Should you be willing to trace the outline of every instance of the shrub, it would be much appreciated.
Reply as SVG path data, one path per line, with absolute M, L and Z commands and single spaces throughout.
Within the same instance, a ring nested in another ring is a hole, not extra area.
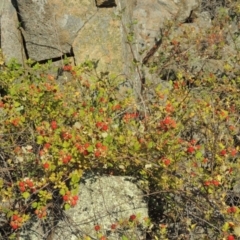
M 153 215 L 154 232 L 148 233 L 152 238 L 189 236 L 200 229 L 202 235 L 211 236 L 220 239 L 235 235 L 239 236 L 238 226 L 239 222 L 239 205 L 230 198 L 232 189 L 238 178 L 239 160 L 239 144 L 235 140 L 239 130 L 239 97 L 240 80 L 238 67 L 239 53 L 223 61 L 223 73 L 219 74 L 200 69 L 196 74 L 188 64 L 199 55 L 208 56 L 215 60 L 221 58 L 221 51 L 227 43 L 227 22 L 223 27 L 221 36 L 211 30 L 202 35 L 202 41 L 209 42 L 203 52 L 196 43 L 194 51 L 188 53 L 179 38 L 184 38 L 189 45 L 196 39 L 185 33 L 177 38 L 170 34 L 175 24 L 169 22 L 163 32 L 163 43 L 160 49 L 160 57 L 149 66 L 152 73 L 156 73 L 169 82 L 169 88 L 165 88 L 161 83 L 155 85 L 146 81 L 145 91 L 151 90 L 151 98 L 143 91 L 144 107 L 136 100 L 130 89 L 121 95 L 120 86 L 124 85 L 124 81 L 117 76 L 108 74 L 94 75 L 94 64 L 89 61 L 77 67 L 66 65 L 62 69 L 71 73 L 72 77 L 67 82 L 59 83 L 53 75 L 48 74 L 51 64 L 31 66 L 31 61 L 26 69 L 13 62 L 3 67 L 0 77 L 1 92 L 0 105 L 0 163 L 2 167 L 0 173 L 1 217 L 4 223 L 1 228 L 2 237 L 13 238 L 27 222 L 34 218 L 47 219 L 55 209 L 68 209 L 77 205 L 79 182 L 84 171 L 95 170 L 138 177 L 142 183 L 142 187 L 149 195 L 151 208 L 159 215 Z M 175 73 L 170 77 L 166 77 L 166 70 Z M 221 16 L 219 23 L 222 18 L 230 20 L 227 15 Z M 134 222 L 133 215 L 129 219 Z

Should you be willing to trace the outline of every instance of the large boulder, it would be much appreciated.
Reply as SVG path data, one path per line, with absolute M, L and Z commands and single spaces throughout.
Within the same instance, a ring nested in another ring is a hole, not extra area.
M 1 48 L 6 62 L 9 62 L 12 58 L 16 59 L 19 63 L 23 63 L 24 62 L 26 58 L 25 53 L 22 36 L 18 28 L 19 26 L 17 14 L 15 9 L 10 0 L 1 0 L 0 5 L 0 46 Z
M 18 46 L 20 38 L 23 42 L 22 48 L 25 50 L 27 57 L 37 61 L 44 61 L 50 59 L 56 60 L 60 59 L 63 55 L 74 56 L 76 65 L 89 58 L 99 60 L 99 66 L 101 70 L 108 70 L 121 72 L 127 75 L 132 74 L 132 61 L 135 57 L 139 60 L 138 52 L 143 48 L 147 49 L 152 47 L 154 43 L 154 38 L 159 38 L 159 29 L 163 24 L 166 19 L 172 19 L 177 16 L 177 19 L 182 22 L 186 19 L 193 10 L 197 8 L 200 0 L 182 1 L 164 0 L 160 1 L 154 0 L 143 1 L 137 0 L 101 0 L 93 1 L 89 0 L 79 1 L 74 0 L 64 1 L 56 0 L 52 1 L 42 0 L 13 0 L 15 10 L 11 14 L 16 16 L 11 20 L 14 22 L 8 22 L 7 29 L 12 29 L 15 24 L 21 32 L 22 36 L 17 38 L 12 38 L 8 43 L 8 49 Z M 131 30 L 136 38 L 134 51 L 130 50 L 127 40 Z M 4 50 L 8 60 L 13 55 Z M 7 32 L 2 31 L 3 38 L 6 38 Z M 136 20 L 137 24 L 132 28 L 132 23 Z M 10 1 L 4 0 L 10 5 Z M 16 36 L 20 34 L 18 30 Z
M 28 54 L 28 57 L 36 61 L 40 61 L 60 57 L 66 54 L 71 54 L 72 44 L 78 32 L 84 26 L 84 22 L 76 13 L 74 5 L 66 2 L 67 1 L 48 1 L 44 0 L 40 1 L 22 0 L 17 0 L 16 7 L 21 25 L 20 26 L 24 39 L 26 50 Z M 81 8 L 80 2 L 78 8 Z
M 95 174 L 86 174 L 82 179 L 80 186 L 79 201 L 77 205 L 64 213 L 56 212 L 48 218 L 57 220 L 57 222 L 53 220 L 47 224 L 39 221 L 32 222 L 23 232 L 22 230 L 20 239 L 25 240 L 30 239 L 32 240 L 45 239 L 51 234 L 53 240 L 61 240 L 70 239 L 74 240 L 81 239 L 85 236 L 89 236 L 93 239 L 95 239 L 98 233 L 94 228 L 94 226 L 99 225 L 101 229 L 100 233 L 108 237 L 107 239 L 113 240 L 122 239 L 121 236 L 125 235 L 130 239 L 145 239 L 144 222 L 144 218 L 148 217 L 148 204 L 147 199 L 142 191 L 138 186 L 137 180 L 131 177 L 109 176 L 99 176 Z M 132 225 L 127 223 L 131 215 L 136 215 L 139 222 L 138 226 L 131 229 L 127 229 L 127 225 Z M 111 229 L 111 225 L 116 223 L 120 230 L 113 231 Z M 119 226 L 121 221 L 123 225 Z

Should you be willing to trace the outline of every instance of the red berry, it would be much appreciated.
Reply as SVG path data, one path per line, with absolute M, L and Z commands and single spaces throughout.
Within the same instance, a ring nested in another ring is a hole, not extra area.
M 62 134 L 62 138 L 65 140 L 68 140 L 72 138 L 72 135 L 67 132 L 63 132 Z
M 69 162 L 68 158 L 66 157 L 65 156 L 62 160 L 63 163 L 66 164 Z
M 3 108 L 4 106 L 4 104 L 1 100 L 0 102 L 0 108 Z
M 94 154 L 95 156 L 96 157 L 100 157 L 101 155 L 101 153 L 98 149 L 97 152 L 96 150 Z
M 224 149 L 220 151 L 220 155 L 222 156 L 226 156 L 227 153 L 226 149 Z
M 101 148 L 102 151 L 107 151 L 107 146 L 104 146 L 104 144 Z
M 204 184 L 206 186 L 208 186 L 212 183 L 209 181 L 205 181 Z
M 102 122 L 97 122 L 96 125 L 97 128 L 102 128 L 103 124 Z
M 118 227 L 117 226 L 116 224 L 112 224 L 111 227 L 112 230 L 114 230 Z
M 53 130 L 57 129 L 58 125 L 57 127 L 57 122 L 56 121 L 52 121 L 51 123 L 51 127 Z
M 30 181 L 26 181 L 27 184 L 29 188 L 32 188 L 34 186 L 33 182 L 29 180 Z
M 15 221 L 19 219 L 19 216 L 17 215 L 13 215 L 12 218 L 13 221 Z
M 72 199 L 71 202 L 71 206 L 75 206 L 77 204 L 77 200 Z
M 19 188 L 21 192 L 25 192 L 25 190 L 26 190 L 24 186 Z
M 122 109 L 121 108 L 120 104 L 118 104 L 113 106 L 112 107 L 113 112 L 114 111 Z
M 51 146 L 51 144 L 49 143 L 45 143 L 44 146 L 45 149 L 49 149 Z
M 165 165 L 166 166 L 170 165 L 171 161 L 168 159 L 163 159 L 163 162 Z
M 231 149 L 230 151 L 230 155 L 233 157 L 237 155 L 238 151 L 237 149 Z
M 86 149 L 91 145 L 89 143 L 85 143 L 84 146 L 85 150 Z
M 212 184 L 215 186 L 219 186 L 220 184 L 221 183 L 217 180 L 212 180 Z
M 13 227 L 11 228 L 15 230 L 19 228 L 19 226 L 16 222 L 12 221 L 11 220 L 10 226 Z
M 86 156 L 90 153 L 86 150 L 84 150 L 83 153 L 84 156 Z
M 78 196 L 76 195 L 72 197 L 74 198 L 73 199 L 77 201 L 78 200 Z
M 47 161 L 46 163 L 43 164 L 43 168 L 46 169 L 48 169 L 50 165 Z
M 72 66 L 68 65 L 64 65 L 66 66 L 63 66 L 63 70 L 66 71 L 71 71 L 72 70 Z
M 98 231 L 102 228 L 98 225 L 95 225 L 94 227 L 95 231 Z
M 101 130 L 106 131 L 108 130 L 108 125 L 106 124 L 104 124 L 101 129 Z
M 19 181 L 19 187 L 24 187 L 25 185 L 25 183 L 21 181 L 20 183 Z
M 97 149 L 98 149 L 102 147 L 102 143 L 98 142 L 99 143 L 95 143 L 97 144 L 95 145 Z
M 237 209 L 236 207 L 232 206 L 233 207 L 229 207 L 227 210 L 227 213 L 236 213 Z
M 235 237 L 233 235 L 229 235 L 227 239 L 228 240 L 235 240 Z
M 136 215 L 132 214 L 134 215 L 131 215 L 129 219 L 130 221 L 134 221 L 136 219 Z
M 65 201 L 65 202 L 69 200 L 69 199 L 68 195 L 64 195 L 63 197 L 63 201 Z
M 106 240 L 108 239 L 104 236 L 102 236 L 102 238 L 101 236 L 99 240 Z
M 195 149 L 193 146 L 191 146 L 187 148 L 187 153 L 191 154 L 194 153 Z

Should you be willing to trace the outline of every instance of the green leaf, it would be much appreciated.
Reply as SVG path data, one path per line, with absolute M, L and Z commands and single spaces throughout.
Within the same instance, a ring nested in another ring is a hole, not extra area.
M 37 144 L 43 144 L 44 140 L 43 136 L 39 135 L 41 136 L 37 136 Z
M 37 208 L 38 204 L 37 202 L 33 202 L 32 204 L 32 208 Z
M 24 199 L 26 199 L 30 197 L 30 193 L 28 192 L 24 192 L 22 195 Z
M 66 193 L 65 189 L 62 188 L 59 192 L 61 196 L 62 194 L 62 196 L 65 195 L 65 191 Z
M 93 146 L 91 144 L 87 149 L 87 151 L 91 153 L 92 152 L 94 151 Z
M 141 146 L 139 142 L 137 140 L 134 144 L 134 150 L 137 151 L 141 148 Z
M 128 237 L 127 238 L 124 234 L 122 237 L 122 240 L 129 240 Z
M 64 141 L 62 146 L 64 147 L 62 148 L 68 148 L 70 145 L 70 143 L 66 141 Z
M 150 142 L 147 144 L 147 148 L 150 149 L 154 147 L 154 142 Z
M 67 210 L 71 208 L 70 204 L 65 204 L 64 207 L 65 210 Z
M 77 174 L 73 174 L 71 178 L 71 182 L 72 184 L 77 183 L 80 181 L 80 176 Z
M 7 218 L 9 218 L 13 215 L 13 211 L 8 211 L 7 216 Z
M 197 159 L 201 159 L 202 157 L 202 152 L 198 151 L 195 156 Z

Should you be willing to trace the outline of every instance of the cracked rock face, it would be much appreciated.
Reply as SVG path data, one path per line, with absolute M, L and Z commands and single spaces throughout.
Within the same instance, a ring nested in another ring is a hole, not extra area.
M 195 0 L 187 1 L 187 6 L 185 0 L 173 1 L 175 0 L 148 0 L 144 1 L 136 0 L 70 0 L 66 1 L 56 0 L 11 0 L 3 0 L 3 2 L 14 5 L 16 18 L 14 21 L 10 19 L 10 15 L 5 14 L 5 18 L 2 17 L 2 46 L 4 55 L 9 59 L 18 53 L 17 49 L 21 49 L 21 54 L 26 54 L 26 57 L 36 61 L 44 61 L 59 58 L 66 54 L 69 56 L 74 56 L 75 63 L 79 64 L 87 59 L 94 59 L 100 62 L 98 66 L 102 71 L 114 71 L 121 72 L 127 76 L 130 72 L 133 57 L 126 40 L 127 36 L 128 26 L 137 19 L 137 24 L 134 28 L 134 34 L 136 38 L 136 46 L 135 57 L 139 57 L 137 50 L 144 48 L 152 48 L 155 37 L 159 37 L 159 29 L 165 20 L 172 17 L 177 13 L 181 13 L 182 18 L 188 17 L 190 12 L 197 6 L 199 0 Z M 9 37 L 7 31 L 4 31 L 4 24 L 6 29 L 15 29 L 11 26 L 16 26 L 14 35 L 19 37 Z M 16 56 L 17 60 L 23 63 L 24 57 Z M 16 49 L 12 52 L 6 49 Z M 117 18 L 118 14 L 122 18 Z
M 116 5 L 116 4 L 115 0 L 96 0 L 96 6 L 99 7 L 115 7 Z
M 25 46 L 28 57 L 36 61 L 38 61 L 55 58 L 71 52 L 72 44 L 78 32 L 83 25 L 83 21 L 76 15 L 69 13 L 68 9 L 65 9 L 64 4 L 61 4 L 60 1 L 34 0 L 35 1 L 27 0 L 17 0 L 16 7 L 18 12 L 18 16 L 20 21 L 21 31 L 24 38 Z
M 0 3 L 0 46 L 2 50 L 4 57 L 7 62 L 14 58 L 19 62 L 22 63 L 25 59 L 25 53 L 23 47 L 22 37 L 18 29 L 18 19 L 16 11 L 13 5 L 12 5 L 10 1 L 6 0 L 1 0 Z

